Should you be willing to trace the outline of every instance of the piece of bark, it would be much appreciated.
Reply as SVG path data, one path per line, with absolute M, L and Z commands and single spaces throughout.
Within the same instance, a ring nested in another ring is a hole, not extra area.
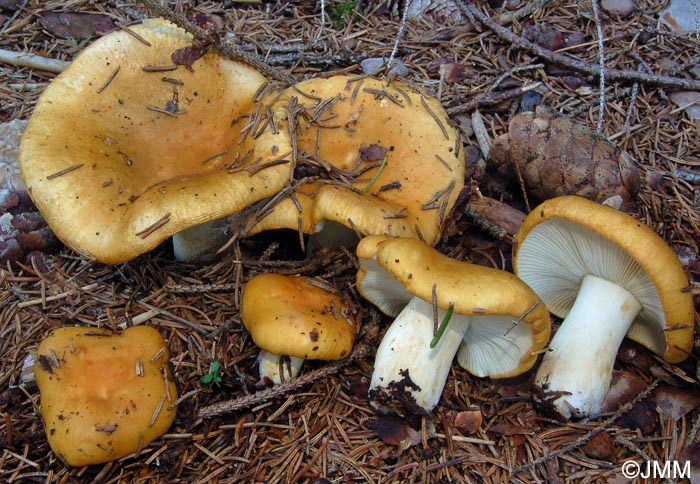
M 509 240 L 513 238 L 522 224 L 526 216 L 523 212 L 507 204 L 492 198 L 476 195 L 471 197 L 465 209 L 465 215 L 474 223 L 493 237 L 497 239 L 504 239 Z

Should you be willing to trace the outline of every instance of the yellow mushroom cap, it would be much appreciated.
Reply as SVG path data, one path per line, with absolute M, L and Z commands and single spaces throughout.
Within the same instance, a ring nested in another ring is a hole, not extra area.
M 516 235 L 513 247 L 513 263 L 516 274 L 528 283 L 543 299 L 552 313 L 564 319 L 574 303 L 582 276 L 588 273 L 618 284 L 637 298 L 642 308 L 628 331 L 627 336 L 674 363 L 684 360 L 692 349 L 694 329 L 694 311 L 692 294 L 688 289 L 689 283 L 681 262 L 674 252 L 656 232 L 633 217 L 616 209 L 576 196 L 564 196 L 547 200 L 531 211 Z
M 243 290 L 241 308 L 241 319 L 257 346 L 274 354 L 314 360 L 337 360 L 348 356 L 352 349 L 357 331 L 356 324 L 350 312 L 350 308 L 341 297 L 307 281 L 306 277 L 275 274 L 261 274 L 249 279 Z
M 289 163 L 261 166 L 291 153 L 291 140 L 287 129 L 274 130 L 257 116 L 259 132 L 251 133 L 255 94 L 266 81 L 262 75 L 246 64 L 229 60 L 211 51 L 187 66 L 175 66 L 170 56 L 177 50 L 191 46 L 192 36 L 163 19 L 149 19 L 128 28 L 143 40 L 123 30 L 109 33 L 84 49 L 41 95 L 20 144 L 19 165 L 29 194 L 58 238 L 75 250 L 108 264 L 126 261 L 148 251 L 183 229 L 235 213 L 256 201 L 274 194 L 289 180 Z
M 544 348 L 549 338 L 551 325 L 547 308 L 527 284 L 508 272 L 452 259 L 416 239 L 381 236 L 370 236 L 361 240 L 356 250 L 361 265 L 357 275 L 357 286 L 360 293 L 386 314 L 396 316 L 413 295 L 429 303 L 433 302 L 433 290 L 437 307 L 445 311 L 453 304 L 455 316 L 464 315 L 472 317 L 471 326 L 464 338 L 466 343 L 456 357 L 464 368 L 480 376 L 503 377 L 518 375 L 530 369 L 536 361 L 536 352 Z M 503 370 L 504 360 L 510 360 L 507 370 Z
M 151 327 L 137 326 L 115 333 L 102 329 L 79 327 L 58 328 L 39 345 L 34 372 L 40 393 L 41 412 L 49 444 L 55 453 L 70 466 L 82 466 L 112 461 L 139 451 L 168 430 L 176 415 L 176 409 L 168 407 L 178 398 L 176 387 L 168 368 L 169 353 L 159 332 Z
M 383 234 L 421 238 L 432 246 L 438 241 L 442 222 L 454 203 L 464 183 L 465 156 L 456 132 L 449 124 L 446 112 L 436 99 L 425 96 L 417 89 L 398 81 L 388 83 L 379 79 L 338 75 L 333 77 L 308 79 L 269 97 L 273 105 L 291 106 L 302 111 L 296 132 L 298 149 L 339 170 L 356 175 L 351 177 L 351 186 L 325 183 L 314 187 L 312 212 L 302 213 L 303 227 L 315 226 L 324 220 L 334 221 L 356 230 L 362 235 Z M 275 219 L 274 228 L 298 229 L 299 211 L 290 200 L 284 200 L 278 210 L 285 213 Z M 370 149 L 375 144 L 375 153 L 385 151 L 386 163 L 367 155 L 365 161 L 360 161 L 362 150 Z M 253 233 L 272 226 L 267 224 L 253 229 Z

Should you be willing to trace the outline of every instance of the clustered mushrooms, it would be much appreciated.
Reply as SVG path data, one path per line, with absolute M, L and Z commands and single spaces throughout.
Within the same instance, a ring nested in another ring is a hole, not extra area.
M 689 283 L 680 261 L 671 248 L 651 229 L 627 214 L 577 196 L 564 196 L 545 201 L 528 215 L 517 235 L 513 249 L 513 263 L 516 274 L 540 296 L 551 312 L 564 320 L 551 342 L 536 375 L 536 383 L 547 391 L 568 393 L 553 401 L 555 409 L 565 418 L 597 415 L 610 384 L 613 366 L 619 345 L 625 336 L 645 346 L 673 364 L 689 356 L 693 341 L 694 312 L 691 292 L 687 290 Z
M 184 229 L 223 218 L 279 191 L 289 179 L 291 138 L 286 128 L 255 116 L 255 94 L 267 80 L 249 65 L 229 60 L 217 53 L 208 51 L 189 65 L 176 64 L 171 56 L 193 46 L 190 34 L 163 19 L 147 19 L 124 30 L 112 32 L 90 44 L 43 92 L 29 121 L 20 146 L 19 166 L 31 197 L 58 238 L 78 252 L 106 263 L 124 262 L 150 250 Z M 188 233 L 205 242 L 204 247 L 189 247 L 186 241 L 176 245 L 176 257 L 188 260 L 211 248 L 211 244 L 225 240 L 225 231 L 215 227 L 203 235 Z
M 268 96 L 270 105 L 286 107 L 290 115 L 297 112 L 296 141 L 300 161 L 305 156 L 323 170 L 332 172 L 323 183 L 312 177 L 311 182 L 301 184 L 294 193 L 296 201 L 289 197 L 280 202 L 271 213 L 250 230 L 250 234 L 273 228 L 283 228 L 316 232 L 337 226 L 344 226 L 361 236 L 379 234 L 419 238 L 432 245 L 437 243 L 443 222 L 464 184 L 465 156 L 455 129 L 448 124 L 448 116 L 439 101 L 400 81 L 388 82 L 374 78 L 337 75 L 305 80 L 283 91 Z
M 265 273 L 254 276 L 244 286 L 241 303 L 241 319 L 256 345 L 261 349 L 259 364 L 261 381 L 269 380 L 275 384 L 290 379 L 298 374 L 305 360 L 338 360 L 347 357 L 351 352 L 357 331 L 355 320 L 348 305 L 342 297 L 321 281 L 300 276 L 288 276 L 277 274 Z
M 67 327 L 57 329 L 39 344 L 34 372 L 40 393 L 41 413 L 50 447 L 61 459 L 71 466 L 83 466 L 111 461 L 140 451 L 167 431 L 176 416 L 176 409 L 171 406 L 178 398 L 175 384 L 168 367 L 169 355 L 165 342 L 157 329 L 145 326 L 135 326 L 118 333 L 109 330 L 84 327 Z
M 360 267 L 357 277 L 357 286 L 360 293 L 384 313 L 395 318 L 382 340 L 377 351 L 370 387 L 370 402 L 380 410 L 426 414 L 432 410 L 439 400 L 456 353 L 459 364 L 476 376 L 499 378 L 519 375 L 532 367 L 536 360 L 536 354 L 548 341 L 550 328 L 549 313 L 533 291 L 511 273 L 451 259 L 424 243 L 412 238 L 396 238 L 385 236 L 370 236 L 361 240 L 357 248 Z M 435 321 L 443 321 L 444 332 L 436 342 Z

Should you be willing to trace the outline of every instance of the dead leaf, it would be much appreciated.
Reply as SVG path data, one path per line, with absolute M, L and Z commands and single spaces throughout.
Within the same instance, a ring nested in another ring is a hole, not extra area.
M 616 425 L 630 429 L 639 429 L 643 435 L 649 435 L 657 428 L 657 416 L 654 401 L 650 398 L 646 398 L 634 405 L 631 410 L 627 412 L 614 422 Z
M 617 462 L 615 447 L 613 439 L 608 433 L 603 431 L 595 435 L 586 443 L 582 449 L 583 453 L 590 458 L 604 460 L 613 463 Z
M 386 156 L 387 152 L 387 148 L 384 147 L 377 144 L 372 144 L 368 146 L 362 146 L 359 151 L 360 153 L 360 159 L 365 162 L 383 160 Z
M 207 50 L 207 48 L 202 47 L 189 46 L 181 48 L 175 51 L 171 54 L 171 60 L 177 65 L 184 65 L 188 67 L 188 68 L 192 68 L 193 63 L 204 55 Z
M 87 39 L 91 37 L 98 37 L 116 29 L 115 25 L 111 18 L 106 15 L 98 14 L 90 14 L 63 12 L 49 12 L 42 17 L 40 21 L 43 27 L 52 34 L 59 37 L 74 39 L 79 41 Z
M 398 416 L 392 415 L 381 415 L 376 417 L 367 419 L 365 425 L 375 431 L 377 435 L 381 440 L 402 450 L 407 449 L 421 442 L 421 432 L 412 428 L 406 420 Z
M 458 412 L 454 420 L 454 427 L 455 427 L 464 432 L 469 434 L 477 432 L 480 428 L 483 420 L 482 413 L 480 408 L 476 408 L 474 409 L 470 409 Z
M 695 389 L 675 387 L 665 385 L 658 388 L 655 393 L 655 399 L 662 418 L 666 420 L 670 417 L 674 422 L 679 420 L 683 416 L 697 407 L 700 403 L 700 391 Z
M 466 66 L 464 65 L 452 62 L 440 64 L 440 70 L 441 76 L 444 80 L 446 84 L 450 85 L 461 82 L 465 78 Z
M 648 384 L 641 376 L 625 371 L 620 371 L 616 370 L 613 373 L 610 387 L 602 403 L 601 410 L 604 413 L 614 412 L 622 405 L 632 400 L 645 390 Z

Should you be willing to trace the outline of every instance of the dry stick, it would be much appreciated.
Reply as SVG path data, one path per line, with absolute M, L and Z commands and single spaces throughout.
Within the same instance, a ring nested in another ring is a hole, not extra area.
M 596 132 L 601 135 L 603 126 L 605 110 L 605 78 L 606 68 L 604 63 L 605 59 L 604 50 L 604 39 L 601 22 L 598 4 L 598 0 L 591 0 L 596 27 L 598 46 L 599 63 L 600 67 L 599 83 L 600 97 L 598 119 L 597 128 Z
M 71 62 L 57 59 L 49 58 L 25 52 L 16 52 L 4 49 L 0 49 L 0 63 L 4 63 L 18 67 L 25 67 L 53 73 L 61 73 Z
M 198 410 L 197 418 L 211 418 L 220 415 L 251 407 L 289 393 L 317 380 L 333 374 L 354 361 L 369 354 L 369 347 L 366 343 L 362 342 L 357 344 L 351 354 L 346 358 L 342 360 L 336 361 L 325 366 L 297 377 L 289 381 L 278 384 L 271 388 L 235 399 L 221 402 L 204 407 Z
M 200 41 L 206 44 L 213 44 L 220 53 L 228 58 L 244 62 L 259 70 L 264 75 L 291 85 L 295 82 L 292 77 L 277 70 L 271 67 L 256 56 L 242 50 L 239 46 L 220 38 L 214 33 L 201 28 L 191 22 L 181 15 L 160 4 L 157 0 L 140 0 L 151 12 L 172 22 L 192 34 L 196 41 Z
M 472 16 L 485 25 L 505 41 L 512 44 L 516 48 L 522 48 L 549 61 L 588 75 L 599 77 L 602 69 L 597 65 L 592 65 L 565 55 L 549 50 L 518 35 L 496 23 L 493 19 L 483 13 L 471 3 L 463 0 L 457 3 L 465 13 Z M 653 75 L 638 71 L 616 69 L 610 68 L 605 70 L 606 79 L 610 81 L 617 81 L 621 80 L 668 87 L 673 87 L 688 90 L 700 90 L 700 81 L 662 75 Z
M 586 443 L 593 437 L 607 428 L 616 420 L 632 409 L 632 407 L 645 398 L 659 385 L 660 381 L 656 380 L 651 383 L 645 390 L 630 401 L 621 407 L 611 416 L 589 432 L 572 443 L 554 452 L 513 470 L 511 475 L 515 475 L 534 468 L 539 465 L 551 459 L 562 456 Z
M 528 91 L 535 89 L 541 85 L 540 81 L 521 87 L 514 88 L 502 91 L 482 93 L 475 96 L 462 104 L 446 109 L 448 115 L 452 116 L 453 115 L 472 111 L 480 107 L 492 105 L 517 97 Z

